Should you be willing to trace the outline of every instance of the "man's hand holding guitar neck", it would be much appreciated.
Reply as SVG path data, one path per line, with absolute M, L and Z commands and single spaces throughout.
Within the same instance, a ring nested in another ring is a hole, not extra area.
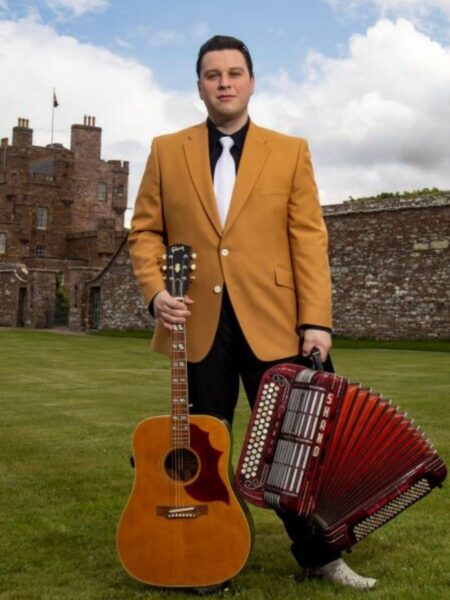
M 191 314 L 188 308 L 194 301 L 187 295 L 184 296 L 184 301 L 174 298 L 167 290 L 163 290 L 154 297 L 153 306 L 155 317 L 157 319 L 162 323 L 165 328 L 171 330 L 174 324 L 187 322 L 185 321 Z

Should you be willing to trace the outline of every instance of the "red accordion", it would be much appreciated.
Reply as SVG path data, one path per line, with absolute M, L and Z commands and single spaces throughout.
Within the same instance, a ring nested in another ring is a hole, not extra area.
M 330 544 L 340 549 L 348 548 L 391 519 L 439 485 L 446 477 L 445 465 L 424 434 L 400 411 L 387 400 L 367 389 L 349 382 L 343 377 L 293 364 L 281 364 L 269 369 L 262 379 L 237 469 L 237 487 L 247 501 L 262 507 L 271 507 L 313 518 L 322 528 Z

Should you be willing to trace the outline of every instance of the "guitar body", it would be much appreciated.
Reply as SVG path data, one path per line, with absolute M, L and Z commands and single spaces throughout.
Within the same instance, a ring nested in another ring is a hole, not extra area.
M 252 534 L 247 515 L 236 496 L 230 482 L 230 436 L 227 426 L 220 420 L 212 416 L 194 415 L 189 417 L 190 446 L 186 447 L 174 446 L 172 440 L 173 423 L 170 416 L 162 416 L 145 419 L 136 427 L 133 438 L 133 450 L 136 470 L 133 489 L 118 526 L 117 537 L 117 550 L 123 566 L 133 578 L 154 586 L 171 587 L 199 587 L 219 584 L 235 576 L 245 564 L 251 548 Z

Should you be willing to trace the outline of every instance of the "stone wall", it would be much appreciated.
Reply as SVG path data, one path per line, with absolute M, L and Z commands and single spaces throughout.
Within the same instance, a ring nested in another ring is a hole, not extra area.
M 21 282 L 16 274 L 16 269 L 17 265 L 11 264 L 0 264 L 0 327 L 15 327 L 19 325 L 19 316 L 18 312 L 19 302 L 19 291 L 21 286 Z
M 22 263 L 0 263 L 0 326 L 17 327 L 23 326 L 37 328 L 45 328 L 53 326 L 55 310 L 56 276 L 58 271 L 50 269 L 28 268 Z
M 30 269 L 29 273 L 28 302 L 28 317 L 26 325 L 33 328 L 43 328 L 52 327 L 54 323 L 56 296 L 56 279 L 57 271 L 46 269 Z
M 418 198 L 398 198 L 368 201 L 358 201 L 324 207 L 330 242 L 330 257 L 333 279 L 334 329 L 337 334 L 350 337 L 387 339 L 394 338 L 401 339 L 450 338 L 450 194 Z
M 87 322 L 89 328 L 100 329 L 135 330 L 147 330 L 153 326 L 153 322 L 148 312 L 133 274 L 126 238 L 109 264 L 98 277 L 89 282 L 87 287 L 89 291 L 89 301 Z M 96 294 L 100 296 L 100 308 L 97 317 L 93 314 L 95 309 L 93 305 Z
M 88 319 L 89 291 L 87 283 L 100 274 L 102 269 L 98 268 L 79 266 L 74 266 L 70 271 L 70 285 L 67 291 L 70 299 L 68 325 L 71 330 L 82 330 L 89 329 L 90 325 Z

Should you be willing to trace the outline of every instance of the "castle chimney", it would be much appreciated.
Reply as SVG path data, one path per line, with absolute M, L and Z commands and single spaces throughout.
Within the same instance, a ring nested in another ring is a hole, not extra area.
M 96 125 L 96 119 L 94 116 L 84 115 L 84 120 L 83 125 L 86 127 L 95 127 Z
M 32 146 L 33 140 L 33 130 L 29 126 L 29 120 L 22 118 L 18 118 L 18 124 L 13 130 L 12 145 L 17 146 Z
M 7 147 L 8 145 L 8 140 L 9 142 L 8 138 L 2 138 L 1 141 L 1 147 Z

